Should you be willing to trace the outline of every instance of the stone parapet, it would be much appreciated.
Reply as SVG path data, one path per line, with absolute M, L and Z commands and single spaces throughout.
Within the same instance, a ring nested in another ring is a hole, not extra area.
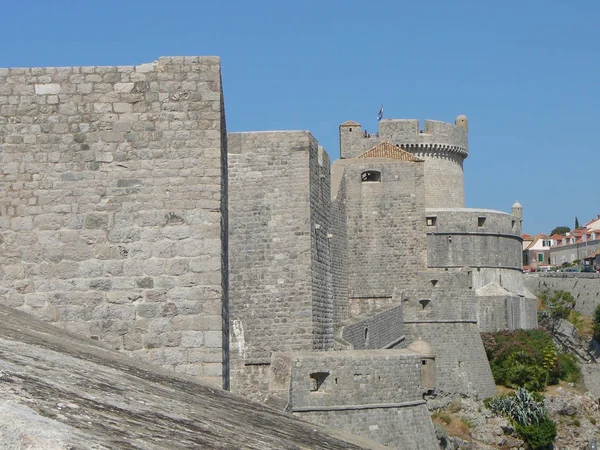
M 272 396 L 269 401 L 274 404 L 286 404 L 288 410 L 305 420 L 341 429 L 360 436 L 368 437 L 393 448 L 405 448 L 429 450 L 437 445 L 432 423 L 422 396 L 423 392 L 421 368 L 422 355 L 406 350 L 370 350 L 358 351 L 303 353 L 277 353 L 273 355 L 270 387 Z

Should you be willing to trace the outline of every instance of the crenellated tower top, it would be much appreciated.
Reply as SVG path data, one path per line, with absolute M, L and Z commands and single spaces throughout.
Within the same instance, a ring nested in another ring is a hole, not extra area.
M 420 129 L 420 119 L 384 119 L 380 121 L 378 130 L 373 133 L 363 129 L 359 123 L 352 121 L 345 122 L 339 126 L 340 138 L 340 154 L 342 159 L 354 158 L 381 142 L 386 141 L 397 144 L 411 152 L 417 153 L 430 152 L 449 152 L 461 155 L 464 160 L 468 155 L 468 120 L 466 116 L 461 115 L 456 118 L 455 124 L 432 120 L 424 120 L 424 127 Z
M 363 129 L 359 123 L 352 121 L 345 122 L 339 126 L 340 142 L 340 155 L 342 159 L 356 158 L 363 153 L 383 142 L 389 142 L 404 149 L 420 159 L 425 160 L 426 194 L 426 207 L 464 207 L 464 186 L 463 161 L 468 155 L 468 118 L 459 114 L 454 124 L 432 120 L 425 120 L 422 129 L 420 119 L 384 119 L 379 122 L 378 130 L 373 133 Z

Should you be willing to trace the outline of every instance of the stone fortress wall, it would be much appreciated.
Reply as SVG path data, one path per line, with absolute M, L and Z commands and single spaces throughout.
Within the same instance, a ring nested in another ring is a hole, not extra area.
M 227 262 L 226 197 L 227 167 L 226 138 L 219 59 L 210 57 L 162 58 L 153 63 L 127 67 L 97 67 L 0 69 L 0 302 L 132 354 L 140 355 L 161 366 L 197 376 L 217 386 L 223 385 L 223 358 L 227 357 L 222 311 L 227 306 Z
M 332 277 L 328 271 L 331 261 L 329 242 L 329 161 L 310 132 L 294 132 L 229 133 L 230 267 L 230 294 L 232 389 L 254 398 L 265 398 L 268 386 L 259 394 L 256 387 L 269 380 L 264 372 L 274 351 L 310 351 L 314 349 L 330 349 L 333 345 L 333 324 Z
M 308 131 L 226 133 L 219 58 L 161 58 L 157 62 L 133 67 L 3 70 L 0 78 L 0 301 L 117 348 L 252 398 L 272 403 L 321 423 L 404 446 L 418 435 L 416 448 L 430 448 L 435 438 L 421 395 L 432 390 L 485 397 L 493 394 L 493 382 L 477 327 L 502 329 L 534 325 L 528 298 L 515 269 L 512 252 L 520 230 L 520 217 L 487 211 L 485 232 L 474 225 L 482 210 L 465 210 L 462 163 L 467 154 L 467 119 L 460 115 L 454 124 L 427 120 L 422 134 L 416 120 L 381 120 L 379 136 L 365 137 L 358 124 L 349 121 L 339 127 L 342 159 L 331 168 L 328 155 Z M 427 381 L 427 360 L 437 358 L 437 386 Z M 423 340 L 429 356 L 401 349 Z M 439 221 L 432 233 L 427 221 L 434 212 Z M 377 396 L 380 389 L 391 392 L 383 406 Z M 326 372 L 328 382 L 313 392 Z M 450 250 L 447 238 L 457 239 Z
M 345 213 L 347 249 L 346 266 L 349 276 L 349 298 L 351 299 L 391 298 L 395 290 L 414 274 L 418 268 L 424 266 L 426 258 L 426 243 L 423 217 L 424 203 L 424 165 L 422 161 L 402 161 L 379 158 L 345 159 L 335 161 L 332 171 L 342 173 L 346 188 L 343 196 L 338 193 L 334 203 L 344 203 Z M 372 182 L 361 182 L 361 174 L 368 170 L 380 173 L 380 181 Z
M 532 328 L 537 327 L 536 314 L 537 308 L 534 296 L 523 286 L 522 261 L 521 254 L 522 242 L 520 237 L 521 227 L 521 217 L 493 210 L 464 208 L 460 209 L 442 209 L 428 208 L 426 214 L 428 249 L 428 267 L 446 270 L 454 270 L 464 267 L 472 267 L 472 287 L 477 296 L 477 320 L 481 331 L 494 331 L 503 329 Z
M 493 396 L 496 388 L 481 339 L 477 318 L 478 300 L 472 287 L 472 269 L 466 268 L 459 271 L 423 271 L 418 273 L 411 286 L 400 294 L 403 308 L 406 338 L 407 343 L 422 340 L 428 343 L 436 357 L 436 386 L 439 391 L 445 393 L 458 393 L 485 398 Z
M 588 273 L 551 272 L 547 273 L 540 273 L 526 274 L 524 282 L 528 289 L 538 295 L 546 291 L 551 295 L 555 291 L 563 291 L 570 292 L 575 299 L 575 310 L 585 315 L 592 317 L 596 308 L 600 303 L 600 274 L 594 273 Z
M 510 269 L 522 272 L 522 266 L 520 228 L 515 217 L 509 214 L 492 210 L 467 208 L 461 209 L 437 209 L 427 208 L 426 213 L 428 260 L 428 267 L 435 268 L 448 268 L 469 266 L 479 268 Z
M 283 410 L 287 406 L 289 411 L 303 419 L 316 423 L 322 423 L 373 439 L 391 447 L 429 450 L 438 446 L 423 396 L 422 357 L 410 350 L 364 350 L 359 351 L 296 353 L 278 353 L 273 355 L 273 370 L 271 374 L 271 397 L 266 402 Z M 373 424 L 365 430 L 365 423 Z

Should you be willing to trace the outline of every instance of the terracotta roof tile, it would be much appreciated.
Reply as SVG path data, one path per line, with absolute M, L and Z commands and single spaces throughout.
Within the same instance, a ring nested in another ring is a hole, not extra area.
M 341 124 L 340 126 L 360 126 L 360 124 L 354 121 L 349 120 Z
M 381 158 L 399 160 L 406 161 L 423 162 L 423 160 L 417 158 L 411 153 L 400 147 L 388 142 L 383 142 L 366 151 L 357 157 L 361 159 L 374 158 Z

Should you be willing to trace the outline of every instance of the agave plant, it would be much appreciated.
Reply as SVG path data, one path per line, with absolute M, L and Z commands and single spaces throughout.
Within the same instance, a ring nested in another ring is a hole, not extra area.
M 541 420 L 545 417 L 546 411 L 543 402 L 536 401 L 532 394 L 525 389 L 519 388 L 513 397 L 508 396 L 496 397 L 488 402 L 488 407 L 494 414 L 506 416 L 516 423 L 525 426 L 533 424 L 539 424 Z

